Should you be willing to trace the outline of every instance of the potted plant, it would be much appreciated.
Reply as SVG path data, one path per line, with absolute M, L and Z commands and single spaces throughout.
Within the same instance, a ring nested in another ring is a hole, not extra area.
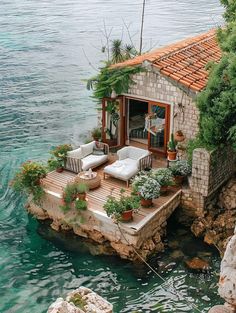
M 184 141 L 185 137 L 182 131 L 181 130 L 177 130 L 175 133 L 174 138 L 176 142 L 180 142 Z
M 139 197 L 133 195 L 125 196 L 124 193 L 125 189 L 121 189 L 120 192 L 120 197 L 121 198 L 117 199 L 111 193 L 103 207 L 106 211 L 107 215 L 113 217 L 116 221 L 129 222 L 133 217 L 133 211 L 139 208 Z
M 93 128 L 91 132 L 91 137 L 92 135 L 93 140 L 97 141 L 101 140 L 101 128 L 96 127 L 94 128 Z
M 64 166 L 64 162 L 61 160 L 59 160 L 52 158 L 48 160 L 48 166 L 50 171 L 57 170 L 55 171 L 59 173 L 63 172 L 64 167 L 62 166 Z
M 80 200 L 85 200 L 86 198 L 86 194 L 88 190 L 88 186 L 87 185 L 83 183 L 79 183 L 79 185 L 77 182 L 77 195 Z
M 78 199 L 76 199 L 75 204 L 75 209 L 81 211 L 83 211 L 87 209 L 87 201 Z
M 50 154 L 52 154 L 54 158 L 52 158 L 48 161 L 49 163 L 49 167 L 53 168 L 57 170 L 57 172 L 62 172 L 66 161 L 67 153 L 72 150 L 72 146 L 69 144 L 63 144 L 56 147 L 50 151 Z M 55 162 L 56 161 L 58 162 Z
M 61 207 L 65 212 L 69 210 L 70 210 L 71 206 L 74 201 L 77 201 L 77 197 L 80 201 L 85 201 L 86 196 L 86 192 L 88 189 L 86 184 L 79 183 L 75 182 L 67 184 L 67 185 L 64 190 L 63 194 L 62 203 L 63 204 Z M 81 204 L 76 204 L 78 205 L 82 204 L 80 203 Z
M 177 162 L 170 167 L 170 169 L 174 177 L 174 178 L 176 185 L 181 185 L 183 181 L 184 177 L 189 176 L 187 175 L 191 174 L 191 166 L 187 160 L 178 160 Z
M 152 172 L 142 171 L 140 172 L 136 175 L 132 181 L 132 190 L 133 194 L 138 195 L 140 194 L 140 189 L 145 182 L 146 182 L 148 176 L 149 177 L 151 173 Z
M 47 172 L 47 171 L 46 167 L 42 164 L 38 162 L 26 161 L 28 162 L 23 163 L 20 168 L 18 172 L 16 173 L 15 177 L 11 183 L 12 188 L 16 191 L 22 194 L 32 195 L 33 196 L 33 200 L 36 204 L 40 203 L 41 198 L 43 197 L 44 193 L 43 187 L 41 185 L 41 179 L 42 179 L 46 176 Z
M 143 207 L 148 207 L 152 206 L 153 202 L 152 201 L 160 196 L 160 185 L 156 180 L 151 177 L 147 176 L 147 178 L 144 184 L 139 188 L 140 196 L 140 202 Z
M 173 175 L 170 169 L 168 168 L 157 168 L 159 169 L 152 170 L 151 175 L 160 185 L 160 193 L 163 194 L 167 192 L 169 186 L 173 185 L 174 181 L 173 180 Z
M 176 141 L 174 139 L 174 135 L 172 132 L 171 137 L 171 138 L 169 142 L 168 143 L 168 148 L 167 153 L 169 161 L 170 160 L 176 160 L 177 151 L 176 148 Z

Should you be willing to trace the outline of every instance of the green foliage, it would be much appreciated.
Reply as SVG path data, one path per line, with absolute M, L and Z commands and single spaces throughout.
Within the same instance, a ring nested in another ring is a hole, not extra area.
M 93 90 L 93 97 L 99 100 L 107 97 L 108 99 L 111 95 L 113 89 L 118 95 L 123 93 L 127 93 L 131 85 L 135 83 L 133 79 L 132 80 L 132 75 L 145 71 L 142 67 L 138 66 L 139 67 L 123 67 L 113 68 L 108 64 L 101 68 L 99 74 L 92 78 L 87 81 L 87 89 Z
M 139 208 L 139 197 L 134 195 L 126 196 L 124 195 L 124 191 L 122 188 L 120 191 L 120 195 L 119 199 L 116 199 L 111 193 L 103 207 L 105 210 L 108 216 L 113 216 L 116 220 L 120 220 L 123 212 L 131 210 L 135 210 Z
M 171 170 L 168 168 L 159 168 L 151 171 L 151 177 L 155 179 L 159 184 L 161 186 L 170 186 L 174 184 L 173 180 L 173 176 Z
M 85 310 L 85 307 L 87 303 L 86 302 L 82 297 L 80 294 L 76 294 L 70 298 L 70 302 L 71 302 L 77 307 L 82 310 Z
M 191 174 L 192 168 L 190 164 L 187 160 L 179 160 L 177 161 L 171 165 L 170 169 L 172 173 L 173 176 L 187 176 Z
M 222 59 L 218 64 L 210 65 L 210 73 L 208 83 L 205 90 L 201 93 L 197 99 L 198 107 L 200 111 L 200 130 L 199 135 L 201 142 L 208 146 L 218 147 L 222 144 L 224 145 L 228 143 L 235 147 L 236 143 L 235 129 L 236 121 L 236 15 L 235 11 L 236 7 L 236 1 L 223 0 L 221 1 L 226 10 L 224 15 L 226 22 L 224 29 L 219 29 L 218 34 L 218 41 L 223 53 Z
M 72 146 L 69 144 L 62 144 L 50 150 L 50 153 L 53 157 L 48 160 L 48 167 L 50 171 L 52 171 L 59 168 L 63 168 L 66 160 L 67 154 L 68 152 L 72 150 Z
M 69 211 L 71 209 L 71 205 L 76 199 L 78 194 L 81 194 L 87 192 L 88 188 L 87 189 L 87 185 L 81 183 L 73 182 L 75 183 L 71 183 L 66 186 L 63 193 L 63 200 L 64 204 L 61 207 L 61 209 L 65 212 Z
M 194 138 L 196 139 L 192 139 L 187 142 L 186 152 L 187 154 L 188 161 L 191 165 L 192 163 L 193 151 L 198 148 L 204 148 L 210 151 L 214 149 L 214 146 L 208 145 L 204 142 L 198 137 Z
M 47 172 L 47 171 L 46 167 L 42 164 L 38 162 L 34 162 L 28 161 L 24 163 L 23 163 L 20 168 L 18 172 L 16 173 L 15 177 L 11 183 L 11 185 L 15 191 L 16 191 L 22 194 L 31 195 L 33 196 L 33 201 L 37 204 L 39 203 L 44 194 L 44 190 L 40 184 L 40 180 L 46 176 Z
M 79 211 L 83 211 L 87 209 L 87 201 L 78 199 L 76 199 L 75 204 L 75 209 Z
M 102 128 L 96 127 L 92 129 L 91 134 L 93 138 L 101 139 L 101 129 Z
M 64 164 L 63 160 L 59 160 L 52 158 L 51 157 L 48 161 L 48 167 L 50 171 L 57 170 L 55 169 L 63 168 Z
M 174 152 L 176 151 L 176 146 L 177 144 L 175 140 L 174 139 L 174 135 L 172 132 L 171 137 L 171 138 L 169 142 L 168 143 L 168 150 Z

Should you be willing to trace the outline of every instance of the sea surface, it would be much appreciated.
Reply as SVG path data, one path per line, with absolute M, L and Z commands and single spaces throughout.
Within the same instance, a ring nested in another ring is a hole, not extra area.
M 49 148 L 60 143 L 71 143 L 75 146 L 82 142 L 91 128 L 97 124 L 96 106 L 85 86 L 84 80 L 96 74 L 106 55 L 100 52 L 106 41 L 106 32 L 112 38 L 121 38 L 126 42 L 132 41 L 138 47 L 142 0 L 137 0 L 0 0 L 0 7 L 0 313 L 32 313 L 45 312 L 50 303 L 68 291 L 83 285 L 93 289 L 113 303 L 115 313 L 147 312 L 205 312 L 213 304 L 219 302 L 216 285 L 218 275 L 220 258 L 216 252 L 203 245 L 175 225 L 169 228 L 168 242 L 173 242 L 164 255 L 152 259 L 152 264 L 167 282 L 163 283 L 158 277 L 143 266 L 138 266 L 114 257 L 92 256 L 85 245 L 74 238 L 70 240 L 53 232 L 47 225 L 39 223 L 27 214 L 24 208 L 25 200 L 13 192 L 9 187 L 9 183 L 20 164 L 26 160 L 47 160 Z M 145 15 L 144 34 L 144 51 L 206 31 L 221 24 L 222 9 L 218 0 L 147 0 Z M 209 260 L 213 270 L 204 274 L 193 274 L 185 268 L 185 259 L 199 254 Z M 176 288 L 182 294 L 176 295 Z

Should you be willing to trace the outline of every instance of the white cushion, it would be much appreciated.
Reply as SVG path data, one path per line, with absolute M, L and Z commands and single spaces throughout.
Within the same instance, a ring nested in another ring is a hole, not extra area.
M 105 173 L 119 179 L 127 181 L 128 180 L 138 173 L 139 170 L 137 166 L 137 162 L 131 159 L 124 159 L 126 160 L 121 160 L 117 161 L 112 164 L 105 167 L 104 169 L 104 173 Z
M 146 150 L 139 148 L 133 147 L 129 147 L 130 149 L 128 151 L 128 157 L 135 160 L 139 160 L 139 159 L 144 157 L 148 155 L 149 155 L 149 151 L 147 150 Z
M 82 153 L 81 148 L 79 148 L 68 152 L 67 155 L 70 157 L 81 159 L 82 157 Z
M 95 145 L 95 141 L 92 141 L 92 142 L 80 146 L 82 152 L 82 156 L 83 158 L 93 153 L 93 149 Z
M 82 159 L 82 170 L 85 171 L 89 169 L 89 168 L 93 168 L 98 166 L 104 163 L 108 160 L 108 155 L 93 155 L 91 154 Z
M 151 153 L 147 150 L 130 146 L 126 147 L 125 147 L 117 151 L 117 154 L 119 158 L 119 160 L 124 160 L 122 159 L 128 158 L 136 160 L 140 160 L 139 159 L 144 157 L 150 154 Z

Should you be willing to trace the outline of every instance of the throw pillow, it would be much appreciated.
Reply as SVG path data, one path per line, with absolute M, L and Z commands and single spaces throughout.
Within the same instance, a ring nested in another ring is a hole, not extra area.
M 83 158 L 93 153 L 93 149 L 95 145 L 95 143 L 93 140 L 92 142 L 80 146 L 82 152 L 82 156 Z

